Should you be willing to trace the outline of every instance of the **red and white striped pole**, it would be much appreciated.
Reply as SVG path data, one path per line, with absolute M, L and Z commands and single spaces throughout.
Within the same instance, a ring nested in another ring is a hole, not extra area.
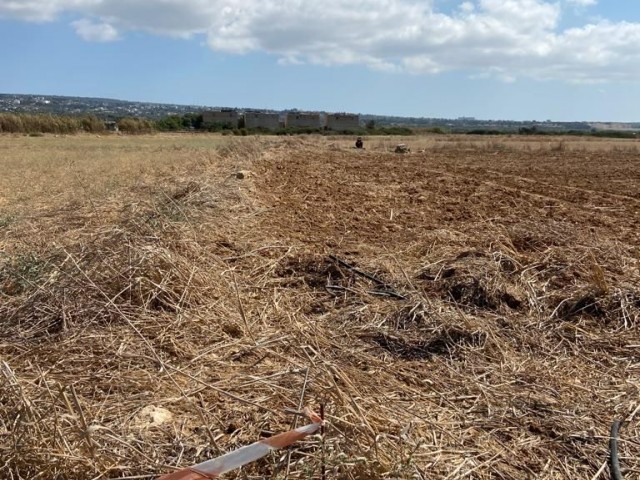
M 157 480 L 192 480 L 215 479 L 222 474 L 241 467 L 265 456 L 271 451 L 286 447 L 318 431 L 324 424 L 323 419 L 309 409 L 305 409 L 305 414 L 313 423 L 271 437 L 240 448 L 221 456 L 169 474 L 164 475 Z

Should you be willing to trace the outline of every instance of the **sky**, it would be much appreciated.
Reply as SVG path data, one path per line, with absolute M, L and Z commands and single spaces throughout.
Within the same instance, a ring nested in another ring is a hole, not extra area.
M 479 119 L 640 122 L 640 1 L 636 0 L 207 0 L 0 0 L 0 93 L 83 96 L 190 105 L 313 110 L 440 118 L 475 117 Z

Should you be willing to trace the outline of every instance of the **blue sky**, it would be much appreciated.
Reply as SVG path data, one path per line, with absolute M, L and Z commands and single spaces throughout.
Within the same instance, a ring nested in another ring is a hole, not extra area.
M 182 104 L 283 109 L 287 108 L 449 118 L 468 116 L 490 119 L 545 120 L 640 121 L 640 2 L 632 0 L 325 0 L 318 2 L 291 0 L 0 0 L 0 84 L 0 93 L 28 93 L 100 97 Z

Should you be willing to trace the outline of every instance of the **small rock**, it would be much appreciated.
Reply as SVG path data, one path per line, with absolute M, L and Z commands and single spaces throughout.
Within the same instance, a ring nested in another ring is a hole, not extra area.
M 141 410 L 134 418 L 133 423 L 140 427 L 146 428 L 151 427 L 159 426 L 169 422 L 173 419 L 173 414 L 168 410 L 164 408 L 152 405 L 148 405 Z

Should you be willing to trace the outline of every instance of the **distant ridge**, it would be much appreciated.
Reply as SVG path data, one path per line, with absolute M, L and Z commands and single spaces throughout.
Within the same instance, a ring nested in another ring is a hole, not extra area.
M 182 115 L 186 113 L 197 112 L 209 107 L 186 105 L 128 101 L 115 99 L 48 95 L 22 94 L 0 94 L 0 112 L 53 114 L 64 115 L 83 115 L 92 114 L 106 120 L 127 117 L 142 117 L 156 120 L 169 115 Z
M 114 120 L 125 117 L 139 117 L 156 120 L 172 115 L 182 115 L 209 109 L 235 109 L 245 111 L 265 111 L 274 112 L 297 111 L 297 109 L 279 110 L 267 110 L 251 108 L 240 108 L 215 106 L 187 105 L 131 101 L 103 98 L 59 96 L 54 95 L 18 94 L 0 94 L 0 113 L 21 113 L 71 115 L 94 115 L 105 120 Z M 481 120 L 471 117 L 441 118 L 389 116 L 370 114 L 360 114 L 362 123 L 373 122 L 379 126 L 407 126 L 431 128 L 441 128 L 451 131 L 467 131 L 474 130 L 486 132 L 515 132 L 524 128 L 535 128 L 534 131 L 547 132 L 606 130 L 640 130 L 640 123 L 599 122 L 593 121 L 564 122 L 544 121 Z

